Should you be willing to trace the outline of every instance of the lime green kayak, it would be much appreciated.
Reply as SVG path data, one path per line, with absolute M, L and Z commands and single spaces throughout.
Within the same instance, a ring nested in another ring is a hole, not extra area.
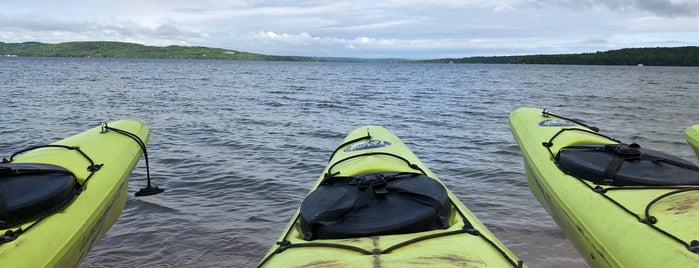
M 124 207 L 127 190 L 128 177 L 143 153 L 142 147 L 134 140 L 139 139 L 145 144 L 149 137 L 149 129 L 137 120 L 122 120 L 109 123 L 108 129 L 103 125 L 55 142 L 50 145 L 32 147 L 14 154 L 0 163 L 0 228 L 0 267 L 73 267 L 78 265 L 92 247 L 110 228 L 120 215 Z M 134 137 L 121 134 L 117 130 L 130 132 Z
M 699 260 L 699 229 L 696 224 L 699 220 L 699 167 L 688 161 L 665 153 L 644 148 L 637 144 L 626 144 L 600 133 L 594 128 L 577 121 L 534 108 L 518 108 L 509 115 L 510 128 L 524 156 L 525 168 L 530 189 L 589 264 L 594 267 L 697 267 Z
M 441 267 L 523 267 L 522 263 L 476 218 L 408 148 L 401 140 L 384 128 L 376 126 L 365 126 L 357 129 L 348 135 L 341 146 L 333 153 L 326 168 L 275 244 L 259 263 L 259 267 L 414 267 L 418 266 Z
M 698 160 L 699 162 L 699 124 L 690 127 L 686 129 L 685 133 L 685 137 L 687 141 L 693 149 Z

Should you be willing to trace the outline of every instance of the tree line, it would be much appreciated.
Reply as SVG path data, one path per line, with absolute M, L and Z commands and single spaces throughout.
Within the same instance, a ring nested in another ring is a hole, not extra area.
M 317 61 L 317 59 L 307 57 L 266 55 L 229 50 L 217 48 L 212 48 L 196 46 L 168 46 L 164 47 L 150 46 L 132 43 L 100 41 L 94 41 L 92 42 L 69 42 L 54 44 L 48 44 L 36 42 L 14 43 L 4 43 L 0 42 L 0 55 L 5 56 L 50 57 L 116 58 L 138 58 L 161 59 L 199 59 L 269 61 Z
M 686 46 L 684 47 L 667 47 L 645 48 L 629 48 L 592 53 L 570 54 L 534 55 L 481 57 L 452 58 L 418 61 L 419 62 L 446 63 L 480 63 L 503 64 L 560 64 L 583 65 L 637 65 L 660 66 L 699 66 L 699 47 L 695 46 Z
M 89 42 L 69 42 L 54 44 L 48 44 L 36 42 L 14 43 L 0 43 L 0 56 L 53 57 L 128 58 L 173 59 L 205 59 L 228 60 L 272 61 L 359 61 L 364 62 L 379 61 L 387 61 L 388 59 L 319 58 L 294 56 L 281 56 L 258 54 L 224 49 L 195 46 L 148 46 L 134 43 L 99 41 Z M 679 47 L 629 48 L 601 52 L 573 54 L 549 54 L 510 56 L 483 56 L 459 58 L 449 58 L 426 60 L 408 60 L 390 59 L 391 62 L 441 63 L 477 63 L 500 64 L 560 64 L 583 65 L 637 65 L 660 66 L 699 66 L 699 47 L 695 46 Z

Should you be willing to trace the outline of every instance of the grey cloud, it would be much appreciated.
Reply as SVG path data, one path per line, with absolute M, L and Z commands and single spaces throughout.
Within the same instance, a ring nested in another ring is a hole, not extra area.
M 177 36 L 183 34 L 179 29 L 172 25 L 168 24 L 165 24 L 161 25 L 155 29 L 155 33 L 160 36 Z
M 697 9 L 699 8 L 699 4 L 695 3 L 691 4 L 689 1 L 678 3 L 674 3 L 668 0 L 635 0 L 636 3 L 640 9 L 650 11 L 658 15 L 667 17 L 684 16 L 693 16 L 697 15 Z
M 7 29 L 37 31 L 60 31 L 67 30 L 71 31 L 82 30 L 92 27 L 88 24 L 73 21 L 57 20 L 43 17 L 31 16 L 0 16 L 0 27 Z
M 699 12 L 699 3 L 692 0 L 677 1 L 665 0 L 541 0 L 533 2 L 540 6 L 544 6 L 549 4 L 563 6 L 575 9 L 583 8 L 584 9 L 589 9 L 597 7 L 605 7 L 612 11 L 622 13 L 631 13 L 641 11 L 650 12 L 658 16 L 665 17 L 691 17 L 696 16 Z
M 187 43 L 201 40 L 205 37 L 205 33 L 180 29 L 170 23 L 165 23 L 155 26 L 150 26 L 130 20 L 105 20 L 101 21 L 83 20 L 61 19 L 38 16 L 6 16 L 0 15 L 0 26 L 5 40 L 0 41 L 11 42 L 22 42 L 30 40 L 43 40 L 47 42 L 54 42 L 88 40 L 103 40 L 128 41 L 148 43 L 154 42 L 159 43 L 183 42 Z

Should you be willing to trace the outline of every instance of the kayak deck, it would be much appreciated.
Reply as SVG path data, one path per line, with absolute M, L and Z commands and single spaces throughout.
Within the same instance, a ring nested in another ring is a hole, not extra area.
M 519 267 L 523 265 L 485 226 L 445 187 L 451 205 L 447 228 L 421 232 L 336 239 L 324 239 L 304 240 L 304 236 L 300 223 L 298 210 L 276 243 L 258 265 L 265 267 L 303 267 L 312 266 L 335 267 L 403 267 L 422 266 L 445 267 Z M 359 127 L 346 137 L 343 143 L 333 154 L 326 168 L 311 191 L 311 193 L 327 180 L 339 176 L 347 177 L 382 172 L 415 173 L 423 174 L 443 185 L 431 171 L 394 135 L 384 128 L 376 126 Z
M 577 121 L 557 116 L 536 108 L 518 108 L 510 114 L 510 127 L 524 157 L 526 174 L 531 191 L 554 219 L 588 263 L 594 267 L 639 267 L 658 266 L 689 267 L 699 262 L 699 228 L 695 227 L 699 219 L 699 187 L 695 185 L 615 185 L 614 181 L 606 185 L 602 183 L 574 177 L 566 173 L 557 165 L 562 149 L 594 144 L 616 146 L 619 141 L 600 134 L 595 129 Z M 672 170 L 681 168 L 660 161 L 657 167 Z M 613 179 L 615 171 L 605 170 L 607 174 Z M 672 180 L 674 176 L 670 175 L 665 179 Z M 693 164 L 689 163 L 687 168 L 692 169 Z M 588 161 L 580 165 L 591 165 Z
M 116 221 L 124 208 L 129 175 L 143 153 L 141 147 L 130 137 L 114 132 L 103 133 L 103 127 L 99 126 L 89 130 L 52 143 L 49 147 L 44 146 L 15 155 L 11 159 L 13 164 L 32 163 L 48 164 L 58 166 L 70 171 L 81 188 L 79 194 L 63 208 L 54 213 L 2 230 L 3 233 L 12 232 L 19 233 L 13 240 L 0 244 L 0 263 L 7 264 L 13 267 L 76 267 L 90 249 L 110 228 Z M 144 124 L 136 120 L 122 120 L 109 123 L 109 126 L 130 132 L 145 142 L 149 136 L 149 130 Z

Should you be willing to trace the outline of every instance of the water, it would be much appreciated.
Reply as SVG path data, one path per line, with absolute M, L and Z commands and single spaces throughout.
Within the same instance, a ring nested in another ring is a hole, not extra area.
M 383 125 L 399 136 L 487 226 L 498 237 L 531 267 L 586 267 L 585 263 L 529 191 L 526 182 L 521 154 L 510 133 L 507 118 L 509 112 L 520 106 L 542 107 L 563 115 L 581 119 L 601 128 L 604 133 L 651 148 L 675 153 L 695 162 L 693 153 L 683 140 L 683 129 L 699 122 L 699 69 L 688 67 L 649 67 L 348 63 L 245 62 L 224 61 L 24 58 L 0 58 L 0 155 L 5 156 L 28 146 L 49 143 L 108 121 L 125 118 L 139 118 L 151 128 L 149 152 L 153 183 L 168 190 L 162 195 L 138 198 L 132 194 L 145 184 L 145 168 L 142 160 L 133 172 L 126 207 L 118 221 L 82 262 L 81 267 L 254 267 L 272 245 L 321 172 L 332 151 L 351 130 L 365 124 Z

